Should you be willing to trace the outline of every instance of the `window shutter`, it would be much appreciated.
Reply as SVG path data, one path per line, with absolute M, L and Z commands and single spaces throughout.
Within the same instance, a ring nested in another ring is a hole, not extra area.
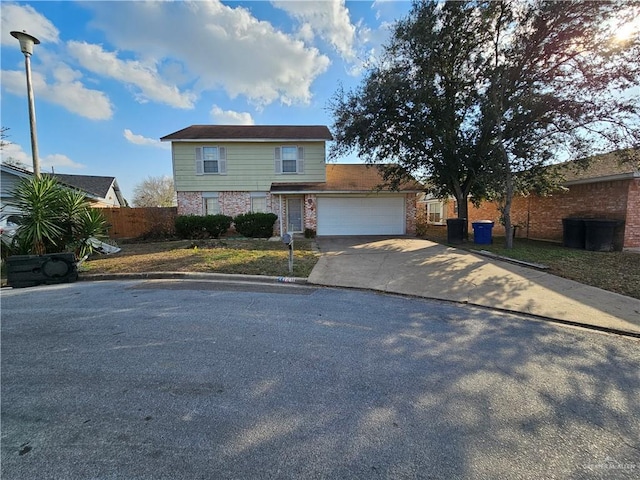
M 221 174 L 226 174 L 227 161 L 226 154 L 226 148 L 224 147 L 219 147 L 219 164 L 218 173 Z
M 304 147 L 298 147 L 297 171 L 297 173 L 304 173 Z
M 275 147 L 275 151 L 274 155 L 275 161 L 275 173 L 277 174 L 281 174 L 282 172 L 281 150 L 281 148 L 279 147 Z
M 196 176 L 197 175 L 203 175 L 204 169 L 203 160 L 203 156 L 202 147 L 196 147 L 195 152 Z

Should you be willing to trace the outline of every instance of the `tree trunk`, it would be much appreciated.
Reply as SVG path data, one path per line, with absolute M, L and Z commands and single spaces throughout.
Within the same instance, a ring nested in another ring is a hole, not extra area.
M 467 193 L 461 192 L 456 194 L 456 199 L 458 207 L 458 219 L 465 219 L 463 226 L 463 240 L 466 241 L 468 240 L 468 202 Z
M 513 200 L 514 186 L 513 178 L 511 170 L 507 168 L 505 179 L 505 199 L 503 211 L 503 217 L 505 232 L 505 249 L 513 249 L 513 239 L 512 226 L 510 214 L 511 205 Z

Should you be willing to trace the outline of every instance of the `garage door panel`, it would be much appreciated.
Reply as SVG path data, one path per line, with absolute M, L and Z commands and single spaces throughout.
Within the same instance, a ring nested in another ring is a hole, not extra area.
M 336 197 L 318 198 L 318 235 L 369 235 L 373 234 L 388 235 L 405 234 L 405 216 L 404 197 L 397 197 Z

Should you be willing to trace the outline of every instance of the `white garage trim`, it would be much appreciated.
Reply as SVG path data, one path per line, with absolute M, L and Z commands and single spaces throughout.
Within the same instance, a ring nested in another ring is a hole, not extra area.
M 317 196 L 317 235 L 402 235 L 406 233 L 405 195 L 370 195 L 352 196 Z

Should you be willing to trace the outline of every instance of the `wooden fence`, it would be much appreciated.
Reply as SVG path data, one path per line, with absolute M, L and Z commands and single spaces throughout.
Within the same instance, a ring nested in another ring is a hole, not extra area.
M 175 231 L 175 219 L 177 215 L 177 207 L 154 207 L 152 208 L 104 208 L 100 209 L 110 226 L 108 234 L 110 238 L 114 239 L 135 238 L 146 236 L 155 236 L 172 235 Z

